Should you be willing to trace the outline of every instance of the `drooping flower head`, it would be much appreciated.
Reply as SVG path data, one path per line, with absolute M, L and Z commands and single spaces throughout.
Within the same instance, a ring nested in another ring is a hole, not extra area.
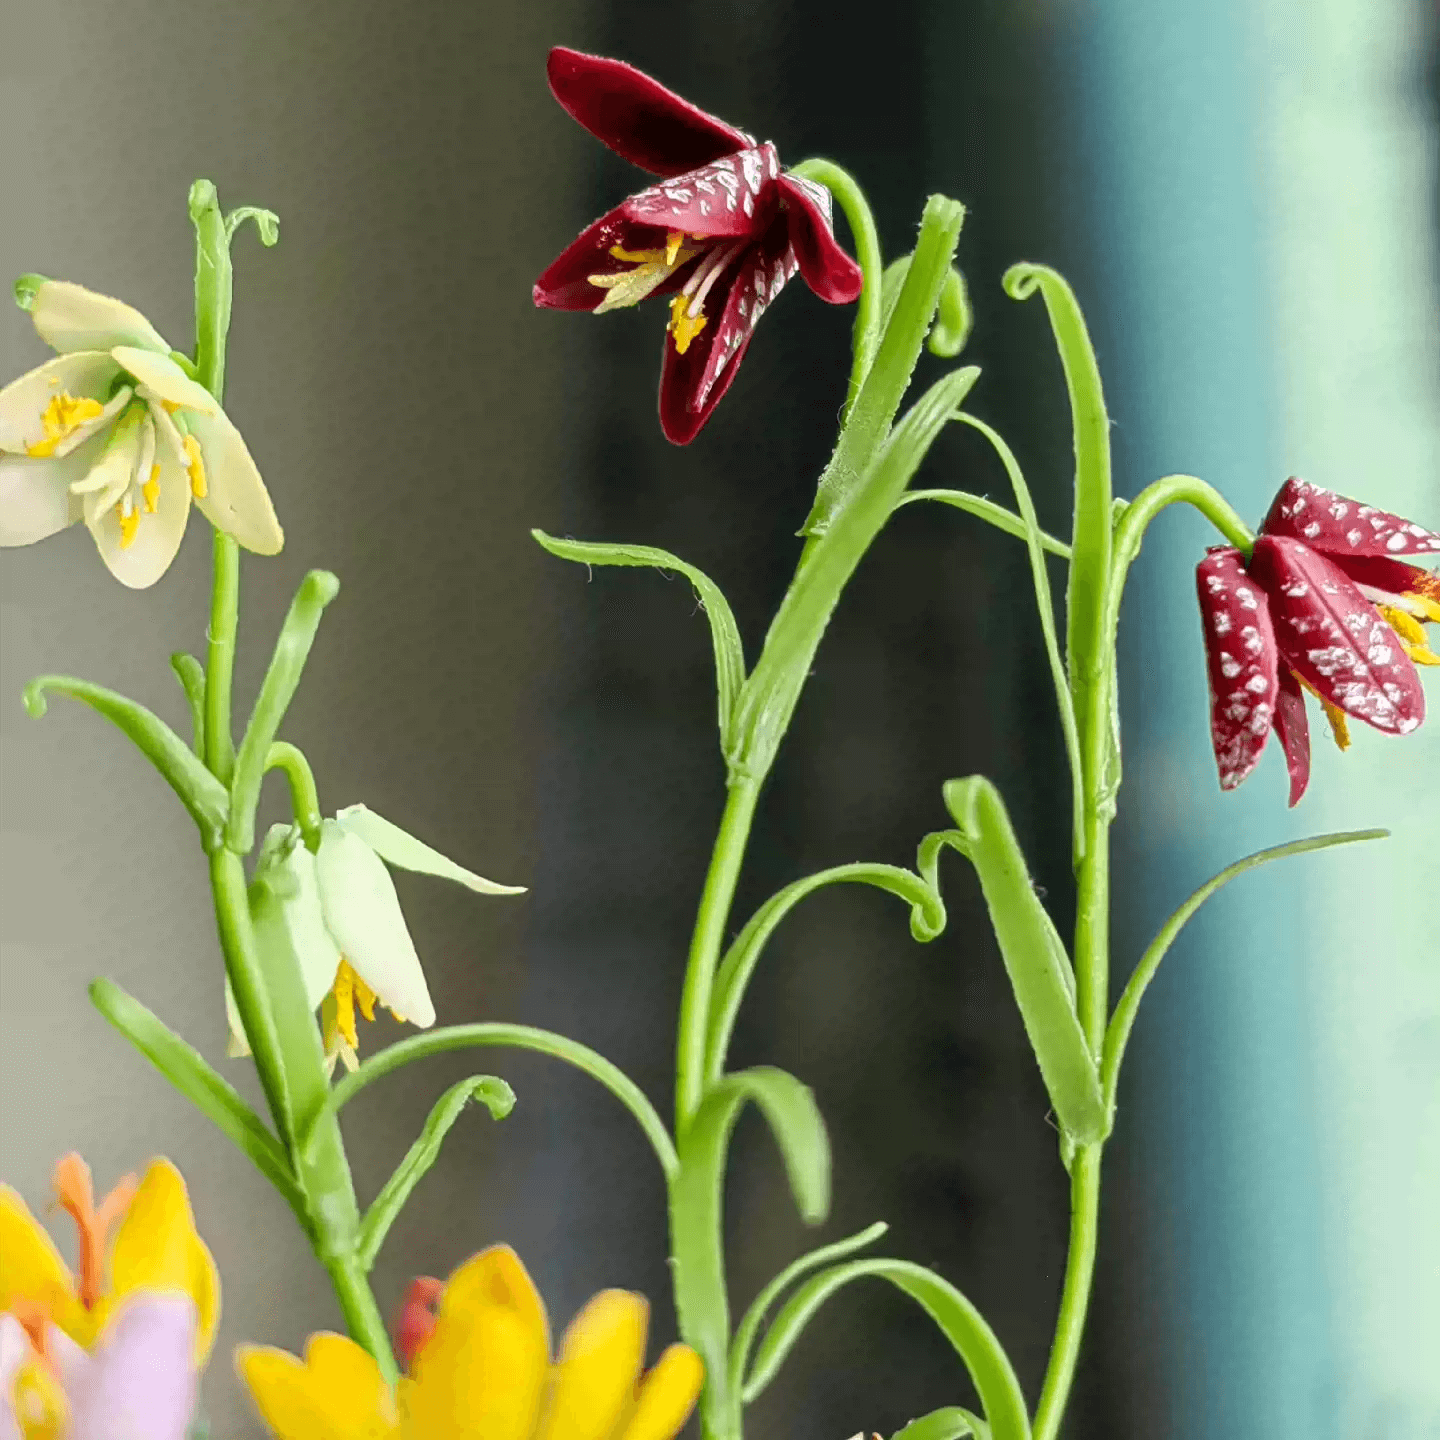
M 0 1435 L 6 1421 L 27 1440 L 103 1440 L 140 1433 L 157 1440 L 182 1440 L 194 1409 L 197 1374 L 208 1356 L 218 1318 L 219 1288 L 213 1260 L 196 1232 L 183 1179 L 167 1160 L 154 1160 L 138 1186 L 133 1176 L 124 1177 L 97 1206 L 88 1167 L 73 1153 L 55 1167 L 55 1196 L 78 1228 L 77 1267 L 73 1273 L 16 1191 L 0 1185 Z
M 1212 737 L 1223 789 L 1235 788 L 1253 771 L 1272 729 L 1280 735 L 1291 780 L 1290 805 L 1298 803 L 1309 781 L 1310 744 L 1303 692 L 1308 689 L 1320 700 L 1341 750 L 1349 745 L 1347 716 L 1385 732 L 1404 735 L 1418 727 L 1426 714 L 1423 689 L 1416 666 L 1440 664 L 1426 640 L 1424 624 L 1440 622 L 1440 579 L 1403 557 L 1440 555 L 1440 536 L 1395 515 L 1291 477 L 1276 496 L 1248 560 L 1234 547 L 1213 547 L 1197 568 L 1197 587 L 1205 634 L 1212 701 Z
M 126 304 L 71 283 L 46 280 L 35 288 L 29 310 L 38 333 L 59 355 L 0 390 L 0 546 L 30 545 L 83 518 L 108 568 L 126 586 L 143 589 L 158 580 L 174 558 L 183 537 L 192 500 L 212 523 L 258 554 L 278 553 L 284 537 L 261 478 L 241 436 L 212 395 L 184 371 L 150 321 Z
M 664 179 L 628 198 L 590 226 L 544 271 L 532 291 L 537 306 L 602 313 L 657 295 L 672 297 L 663 354 L 659 404 L 662 429 L 672 443 L 687 444 L 697 435 L 732 382 L 761 315 L 798 268 L 812 290 L 829 303 L 850 303 L 861 293 L 863 273 L 833 238 L 829 192 L 805 178 L 782 171 L 776 148 L 706 113 L 623 62 L 556 47 L 549 55 L 548 76 L 553 95 L 578 122 L 620 156 Z
M 312 1336 L 302 1360 L 275 1348 L 241 1347 L 236 1362 L 264 1420 L 278 1440 L 673 1440 L 693 1409 L 704 1373 L 699 1357 L 685 1345 L 668 1346 L 652 1369 L 642 1375 L 649 1311 L 643 1296 L 611 1289 L 597 1294 L 571 1322 L 552 1366 L 546 1308 L 517 1255 L 506 1246 L 487 1248 L 460 1267 L 443 1286 L 411 1287 L 416 1312 L 409 1330 L 402 1315 L 402 1353 L 407 1372 L 392 1391 L 373 1359 L 353 1341 L 331 1333 Z M 433 1311 L 428 1323 L 418 1323 L 418 1309 Z
M 505 886 L 469 871 L 363 805 L 353 805 L 323 822 L 318 852 L 312 855 L 293 826 L 273 826 L 257 858 L 256 875 L 275 893 L 276 913 L 268 918 L 282 933 L 266 936 L 266 943 L 286 943 L 298 962 L 310 1009 L 320 1008 L 326 1059 L 332 1070 L 337 1060 L 353 1071 L 358 1064 L 357 1014 L 373 1022 L 377 1000 L 398 1019 L 428 1029 L 437 1017 L 416 949 L 386 865 L 452 880 L 482 895 L 524 894 L 524 887 Z M 249 1054 L 239 1013 L 227 980 L 226 995 L 232 1057 Z

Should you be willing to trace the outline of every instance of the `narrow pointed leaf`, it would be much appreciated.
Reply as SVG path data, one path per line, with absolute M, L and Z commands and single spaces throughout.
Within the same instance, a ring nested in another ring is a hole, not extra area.
M 748 1405 L 769 1385 L 810 1320 L 828 1298 L 854 1280 L 871 1276 L 886 1279 L 916 1301 L 932 1318 L 963 1359 L 980 1397 L 992 1440 L 1030 1440 L 1030 1426 L 1025 1402 L 1017 1377 L 997 1337 L 971 1302 L 948 1282 L 924 1267 L 899 1260 L 876 1259 L 853 1261 L 833 1267 L 810 1279 L 783 1307 L 761 1343 L 742 1395 Z
M 1101 1140 L 1109 1129 L 1097 1069 L 1076 1015 L 1072 976 L 1064 946 L 1036 893 L 999 792 L 982 776 L 947 782 L 943 794 L 962 840 L 960 847 L 975 866 L 1005 966 L 1057 1118 L 1068 1137 L 1080 1145 Z
M 645 546 L 575 541 L 555 538 L 536 528 L 531 534 L 540 545 L 555 556 L 584 564 L 643 567 L 682 574 L 692 583 L 710 625 L 717 682 L 717 704 L 722 750 L 728 754 L 736 700 L 746 677 L 743 647 L 734 616 L 719 586 L 698 568 L 663 550 Z
M 792 883 L 767 901 L 752 917 L 733 942 L 716 972 L 707 1045 L 707 1072 L 712 1083 L 718 1082 L 723 1072 L 725 1057 L 744 993 L 766 944 L 778 926 L 800 900 L 824 886 L 841 883 L 864 883 L 894 894 L 911 906 L 911 934 L 918 942 L 927 943 L 943 931 L 946 921 L 945 907 L 937 889 L 913 872 L 900 867 L 869 863 L 857 863 L 828 869 Z
M 742 1385 L 752 1349 L 761 1327 L 779 1296 L 811 1271 L 847 1258 L 857 1251 L 873 1243 L 887 1233 L 889 1227 L 883 1222 L 877 1222 L 861 1232 L 829 1245 L 816 1248 L 799 1257 L 777 1275 L 765 1286 L 746 1312 L 735 1333 L 730 1352 L 730 1377 L 732 1390 L 738 1392 Z
M 515 1093 L 505 1081 L 493 1076 L 472 1076 L 448 1089 L 432 1109 L 421 1133 L 365 1214 L 357 1247 L 357 1258 L 364 1269 L 370 1268 L 393 1221 L 400 1212 L 415 1187 L 436 1161 L 447 1133 L 472 1099 L 480 1101 L 495 1121 L 505 1118 L 515 1106 Z
M 305 1205 L 280 1142 L 234 1088 L 207 1063 L 202 1056 L 160 1020 L 152 1011 L 111 981 L 103 978 L 93 981 L 88 991 L 95 1008 L 153 1064 L 167 1080 L 246 1154 L 283 1197 L 308 1229 Z
M 43 717 L 47 709 L 47 691 L 53 691 L 87 704 L 119 728 L 147 758 L 184 803 L 209 847 L 223 832 L 228 811 L 228 797 L 224 786 L 212 775 L 180 737 L 151 711 L 114 691 L 72 677 L 49 675 L 32 679 L 23 692 L 24 705 L 33 718 Z
M 1029 537 L 1029 528 L 1021 517 L 1005 507 L 989 499 L 960 490 L 938 488 L 905 492 L 899 499 L 896 508 L 920 501 L 931 501 L 943 503 L 971 514 L 1012 536 L 1024 540 Z M 1037 537 L 1042 548 L 1052 554 L 1068 559 L 1071 553 L 1070 546 L 1041 530 Z
M 332 573 L 318 570 L 309 572 L 298 590 L 283 625 L 236 757 L 231 789 L 233 799 L 226 843 L 240 854 L 247 854 L 254 844 L 254 816 L 270 749 L 300 680 L 323 612 L 338 592 L 340 582 Z
M 463 867 L 360 803 L 340 810 L 335 817 L 341 827 L 358 836 L 385 861 L 400 868 L 454 881 L 478 893 L 493 895 L 509 895 L 525 893 L 526 887 L 504 885 L 487 879 Z
M 183 690 L 191 713 L 193 738 L 192 749 L 197 757 L 204 757 L 204 745 L 205 674 L 203 667 L 195 657 L 183 652 L 171 655 L 171 666 Z
M 1374 829 L 1323 834 L 1264 849 L 1231 864 L 1195 891 L 1165 922 L 1136 966 L 1107 1028 L 1101 1075 L 1107 1106 L 1113 1110 L 1121 1061 L 1144 994 L 1163 959 L 1189 919 L 1200 909 L 1204 902 L 1238 876 L 1274 860 L 1348 844 L 1390 837 L 1387 829 Z
M 974 1437 L 978 1440 L 991 1440 L 991 1432 L 985 1422 L 963 1407 L 944 1407 L 912 1421 L 893 1436 L 891 1440 L 963 1440 L 967 1437 Z

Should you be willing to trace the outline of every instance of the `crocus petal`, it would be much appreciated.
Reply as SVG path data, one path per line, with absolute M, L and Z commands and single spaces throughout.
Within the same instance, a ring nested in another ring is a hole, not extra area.
M 0 1310 L 0 1440 L 21 1440 L 21 1434 L 14 1412 L 12 1400 L 14 1384 L 21 1368 L 28 1360 L 31 1347 L 27 1333 L 14 1316 Z
M 595 137 L 633 164 L 660 175 L 677 175 L 731 152 L 755 144 L 751 136 L 703 111 L 627 63 L 556 46 L 551 50 L 546 67 L 551 91 L 565 110 Z
M 41 459 L 0 453 L 0 546 L 19 546 L 37 542 L 81 519 L 84 503 L 70 488 L 85 478 L 104 450 L 105 436 L 98 435 L 64 457 Z
M 1257 540 L 1248 571 L 1270 598 L 1282 660 L 1323 697 L 1343 711 L 1383 731 L 1404 734 L 1416 728 L 1424 718 L 1424 694 L 1419 676 L 1392 629 L 1336 565 L 1304 544 L 1285 537 L 1261 535 Z
M 41 417 L 51 399 L 60 392 L 105 403 L 111 385 L 121 368 L 107 352 L 89 352 L 60 356 L 14 380 L 0 391 L 0 451 L 22 455 L 45 438 Z
M 697 1353 L 684 1344 L 671 1344 L 642 1382 L 634 1411 L 620 1434 L 619 1440 L 672 1440 L 684 1426 L 695 1406 L 704 1379 L 704 1366 Z
M 189 477 L 162 445 L 156 452 L 159 488 L 155 513 L 143 513 L 127 547 L 115 503 L 117 492 L 109 488 L 85 495 L 85 518 L 102 558 L 114 577 L 129 588 L 144 589 L 157 582 L 170 566 L 183 540 L 191 502 Z M 137 428 L 126 479 L 126 488 L 138 462 L 140 436 Z M 124 463 L 124 456 L 116 461 L 117 467 Z
M 1406 519 L 1291 476 L 1280 489 L 1260 530 L 1263 535 L 1287 537 L 1301 542 L 1343 566 L 1348 558 L 1392 558 L 1404 555 L 1440 554 L 1440 536 Z
M 496 895 L 525 893 L 525 887 L 509 886 L 488 880 L 466 869 L 360 803 L 337 811 L 336 821 L 349 832 L 360 837 L 372 850 L 388 863 L 410 871 L 453 880 L 478 893 Z
M 802 177 L 786 173 L 778 181 L 786 216 L 789 240 L 797 258 L 800 271 L 810 289 L 822 299 L 833 304 L 851 303 L 859 297 L 865 279 L 860 266 L 839 244 L 833 233 L 831 195 L 826 188 Z
M 538 1440 L 607 1440 L 618 1424 L 625 1409 L 632 1401 L 643 1360 L 648 1320 L 648 1304 L 642 1296 L 621 1290 L 605 1290 L 594 1296 L 572 1321 L 564 1337 L 546 1416 Z
M 188 376 L 175 360 L 167 354 L 159 354 L 139 348 L 121 345 L 110 352 L 120 366 L 156 397 L 172 405 L 203 415 L 213 415 L 219 411 L 218 403 L 206 388 Z
M 683 446 L 696 437 L 732 383 L 759 319 L 795 271 L 796 260 L 780 230 L 777 250 L 772 245 L 772 236 L 749 249 L 707 299 L 706 309 L 713 318 L 681 355 L 668 331 L 664 341 L 659 399 L 662 430 L 671 442 Z
M 168 355 L 170 347 L 143 315 L 125 303 L 71 282 L 45 281 L 36 291 L 30 310 L 31 318 L 39 335 L 57 351 L 67 354 L 79 351 L 109 350 L 117 346 L 128 346 Z
M 81 1309 L 71 1274 L 46 1230 L 35 1220 L 21 1196 L 9 1186 L 0 1184 L 0 1312 L 7 1311 L 25 1301 L 59 1320 Z
M 306 1345 L 304 1363 L 286 1352 L 268 1347 L 240 1347 L 236 1353 L 236 1366 L 267 1426 L 279 1440 L 384 1440 L 395 1432 L 394 1402 L 374 1358 L 351 1339 L 330 1332 L 313 1335 Z
M 618 209 L 628 220 L 666 231 L 709 237 L 736 237 L 758 235 L 768 226 L 780 198 L 775 183 L 781 171 L 774 144 L 767 145 L 739 150 L 630 196 Z
M 1279 690 L 1277 643 L 1266 597 L 1245 572 L 1244 558 L 1236 548 L 1215 547 L 1196 568 L 1197 590 L 1204 631 L 1211 698 L 1211 734 L 1222 790 L 1237 787 L 1255 769 L 1272 727 Z
M 394 885 L 382 860 L 361 838 L 330 819 L 323 824 L 321 846 L 316 860 L 321 902 L 327 928 L 350 965 L 390 1010 L 423 1029 L 434 1024 L 435 1013 L 421 965 L 405 923 Z
M 197 1314 L 195 1305 L 187 1296 L 178 1294 L 147 1294 L 131 1296 L 110 1318 L 85 1376 L 69 1393 L 72 1409 L 68 1440 L 185 1440 L 195 1407 Z
M 539 1415 L 548 1372 L 549 1342 L 544 1306 L 520 1260 L 509 1247 L 499 1246 L 485 1250 L 461 1266 L 448 1280 L 435 1330 L 417 1355 L 411 1379 L 401 1381 L 398 1394 L 407 1437 L 445 1436 L 449 1440 L 530 1440 Z
M 1303 796 L 1308 785 L 1311 766 L 1310 737 L 1303 692 L 1293 673 L 1287 668 L 1282 668 L 1279 679 L 1280 687 L 1275 712 L 1274 727 L 1283 747 L 1290 779 L 1289 805 L 1293 808 Z
M 136 1292 L 177 1292 L 193 1301 L 197 1316 L 193 1347 L 196 1368 L 202 1366 L 214 1337 L 219 1313 L 219 1280 L 213 1258 L 194 1228 L 193 1215 L 182 1175 L 170 1161 L 159 1158 L 150 1164 L 118 1229 L 111 1253 L 112 1290 L 107 1304 L 117 1305 Z
M 209 417 L 194 415 L 188 417 L 189 429 L 200 446 L 206 475 L 206 495 L 197 498 L 197 506 L 213 525 L 234 537 L 243 547 L 257 554 L 274 555 L 283 547 L 283 532 L 262 478 L 238 430 L 222 411 Z

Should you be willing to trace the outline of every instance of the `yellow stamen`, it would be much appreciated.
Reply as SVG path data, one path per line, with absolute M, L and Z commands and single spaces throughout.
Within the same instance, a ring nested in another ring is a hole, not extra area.
M 696 256 L 700 251 L 687 245 L 682 232 L 667 232 L 665 247 L 631 251 L 618 244 L 609 248 L 610 256 L 631 265 L 632 269 L 612 274 L 598 274 L 587 277 L 589 283 L 608 292 L 593 313 L 604 313 L 609 310 L 633 305 L 646 298 L 678 268 Z
M 1351 743 L 1347 717 L 1343 711 L 1322 696 L 1311 683 L 1297 673 L 1293 672 L 1302 687 L 1319 701 L 1328 721 L 1335 744 L 1343 752 L 1348 749 Z
M 1425 665 L 1440 665 L 1440 656 L 1429 648 L 1427 635 L 1420 621 L 1407 611 L 1383 604 L 1376 607 L 1379 612 L 1395 631 L 1404 651 L 1414 663 Z M 1440 607 L 1436 607 L 1436 619 L 1440 621 Z
M 683 234 L 679 232 L 668 232 L 666 238 L 665 261 L 668 266 L 674 266 L 676 256 L 682 245 L 684 238 Z
M 354 1001 L 356 975 L 347 961 L 341 960 L 332 990 L 336 1011 L 334 1023 L 335 1032 L 352 1050 L 358 1046 L 358 1035 L 356 1025 Z
M 157 463 L 152 467 L 151 474 L 142 487 L 145 512 L 153 514 L 157 510 L 160 487 L 159 481 L 160 467 Z
M 120 545 L 122 549 L 128 549 L 133 545 L 139 527 L 141 512 L 131 504 L 128 510 L 123 502 L 115 507 L 119 521 L 121 533 Z
M 187 460 L 187 469 L 190 479 L 192 495 L 197 499 L 205 498 L 208 492 L 208 486 L 202 453 L 198 442 L 193 435 L 188 434 L 183 437 L 183 444 Z
M 685 354 L 690 344 L 706 327 L 707 317 L 702 313 L 693 316 L 689 313 L 690 297 L 678 293 L 673 299 L 671 305 L 671 317 L 668 328 L 673 336 L 676 350 L 681 355 Z
M 86 397 L 74 397 L 62 390 L 50 398 L 40 417 L 45 438 L 27 447 L 27 452 L 31 457 L 44 458 L 52 456 L 59 445 L 80 426 L 100 415 L 104 407 L 96 400 Z

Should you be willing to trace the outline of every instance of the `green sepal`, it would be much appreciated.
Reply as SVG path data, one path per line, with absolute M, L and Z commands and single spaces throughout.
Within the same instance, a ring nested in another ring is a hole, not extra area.
M 104 977 L 91 982 L 89 996 L 96 1009 L 142 1053 L 165 1078 L 249 1158 L 289 1204 L 308 1234 L 311 1228 L 305 1202 L 281 1143 L 234 1087 L 209 1065 L 203 1057 L 145 1006 L 112 981 Z
M 718 721 L 723 754 L 730 751 L 736 701 L 746 677 L 743 647 L 736 621 L 723 592 L 703 571 L 664 550 L 648 546 L 572 541 L 551 536 L 536 528 L 531 535 L 549 553 L 581 564 L 653 568 L 683 574 L 691 583 L 709 622 L 716 670 Z
M 1036 893 L 1002 799 L 993 784 L 980 775 L 948 782 L 942 790 L 958 831 L 929 836 L 921 850 L 920 871 L 933 879 L 941 848 L 947 844 L 965 854 L 974 865 L 1013 992 L 1063 1134 L 1074 1144 L 1091 1144 L 1104 1138 L 1110 1128 L 1095 1059 L 1089 1050 L 1077 1016 L 1073 973 L 1061 938 Z
M 371 1267 L 389 1229 L 415 1187 L 437 1160 L 446 1135 L 471 1100 L 479 1100 L 496 1121 L 507 1117 L 515 1105 L 515 1093 L 505 1081 L 493 1076 L 472 1076 L 449 1088 L 432 1109 L 422 1131 L 364 1215 L 356 1248 L 357 1260 L 366 1271 Z
M 760 957 L 773 932 L 799 901 L 824 886 L 842 883 L 864 883 L 894 894 L 911 906 L 911 934 L 919 942 L 926 943 L 942 933 L 946 922 L 945 907 L 937 889 L 918 874 L 900 867 L 873 863 L 855 863 L 828 869 L 791 883 L 762 905 L 735 938 L 717 970 L 711 1002 L 707 1058 L 707 1082 L 718 1082 L 723 1072 L 726 1053 L 743 996 Z
M 339 581 L 332 573 L 318 570 L 309 572 L 296 593 L 277 641 L 236 757 L 231 786 L 232 804 L 227 842 L 237 853 L 247 854 L 253 846 L 255 812 L 273 741 L 301 678 L 323 611 L 339 591 Z
M 813 1249 L 794 1260 L 765 1286 L 748 1309 L 735 1331 L 730 1350 L 729 1365 L 730 1386 L 734 1393 L 740 1393 L 752 1349 L 761 1327 L 778 1297 L 806 1275 L 821 1266 L 834 1264 L 873 1243 L 889 1231 L 886 1222 L 876 1222 L 861 1232 L 831 1244 Z
M 893 1436 L 891 1440 L 965 1440 L 967 1436 L 978 1440 L 991 1440 L 991 1431 L 984 1421 L 963 1407 L 944 1407 L 911 1421 Z
M 192 748 L 197 758 L 204 758 L 205 675 L 203 666 L 196 658 L 184 652 L 177 652 L 170 657 L 170 663 L 184 694 L 191 714 L 193 739 Z
M 1166 953 L 1190 918 L 1217 892 L 1234 878 L 1274 860 L 1347 844 L 1390 837 L 1387 829 L 1372 829 L 1329 833 L 1297 840 L 1262 850 L 1231 864 L 1195 891 L 1166 921 L 1139 960 L 1113 1013 L 1106 1032 L 1101 1073 L 1106 1103 L 1113 1113 L 1120 1067 L 1142 998 Z
M 205 850 L 212 853 L 222 842 L 230 802 L 225 788 L 209 771 L 182 739 L 151 711 L 114 691 L 71 677 L 45 674 L 30 681 L 23 690 L 23 704 L 33 718 L 42 718 L 47 710 L 46 691 L 53 691 L 85 703 L 119 728 L 140 750 L 181 799 L 200 830 Z
M 15 280 L 12 291 L 14 300 L 18 307 L 27 312 L 32 309 L 38 290 L 50 278 L 37 273 L 29 272 L 20 276 Z
M 1019 1382 L 999 1340 L 972 1303 L 956 1288 L 925 1267 L 900 1260 L 874 1259 L 847 1262 L 812 1277 L 782 1308 L 760 1345 L 742 1393 L 743 1403 L 750 1404 L 769 1385 L 815 1312 L 832 1295 L 854 1280 L 870 1276 L 886 1279 L 917 1302 L 928 1313 L 960 1355 L 979 1394 L 992 1440 L 1029 1440 L 1031 1432 L 1026 1406 Z

